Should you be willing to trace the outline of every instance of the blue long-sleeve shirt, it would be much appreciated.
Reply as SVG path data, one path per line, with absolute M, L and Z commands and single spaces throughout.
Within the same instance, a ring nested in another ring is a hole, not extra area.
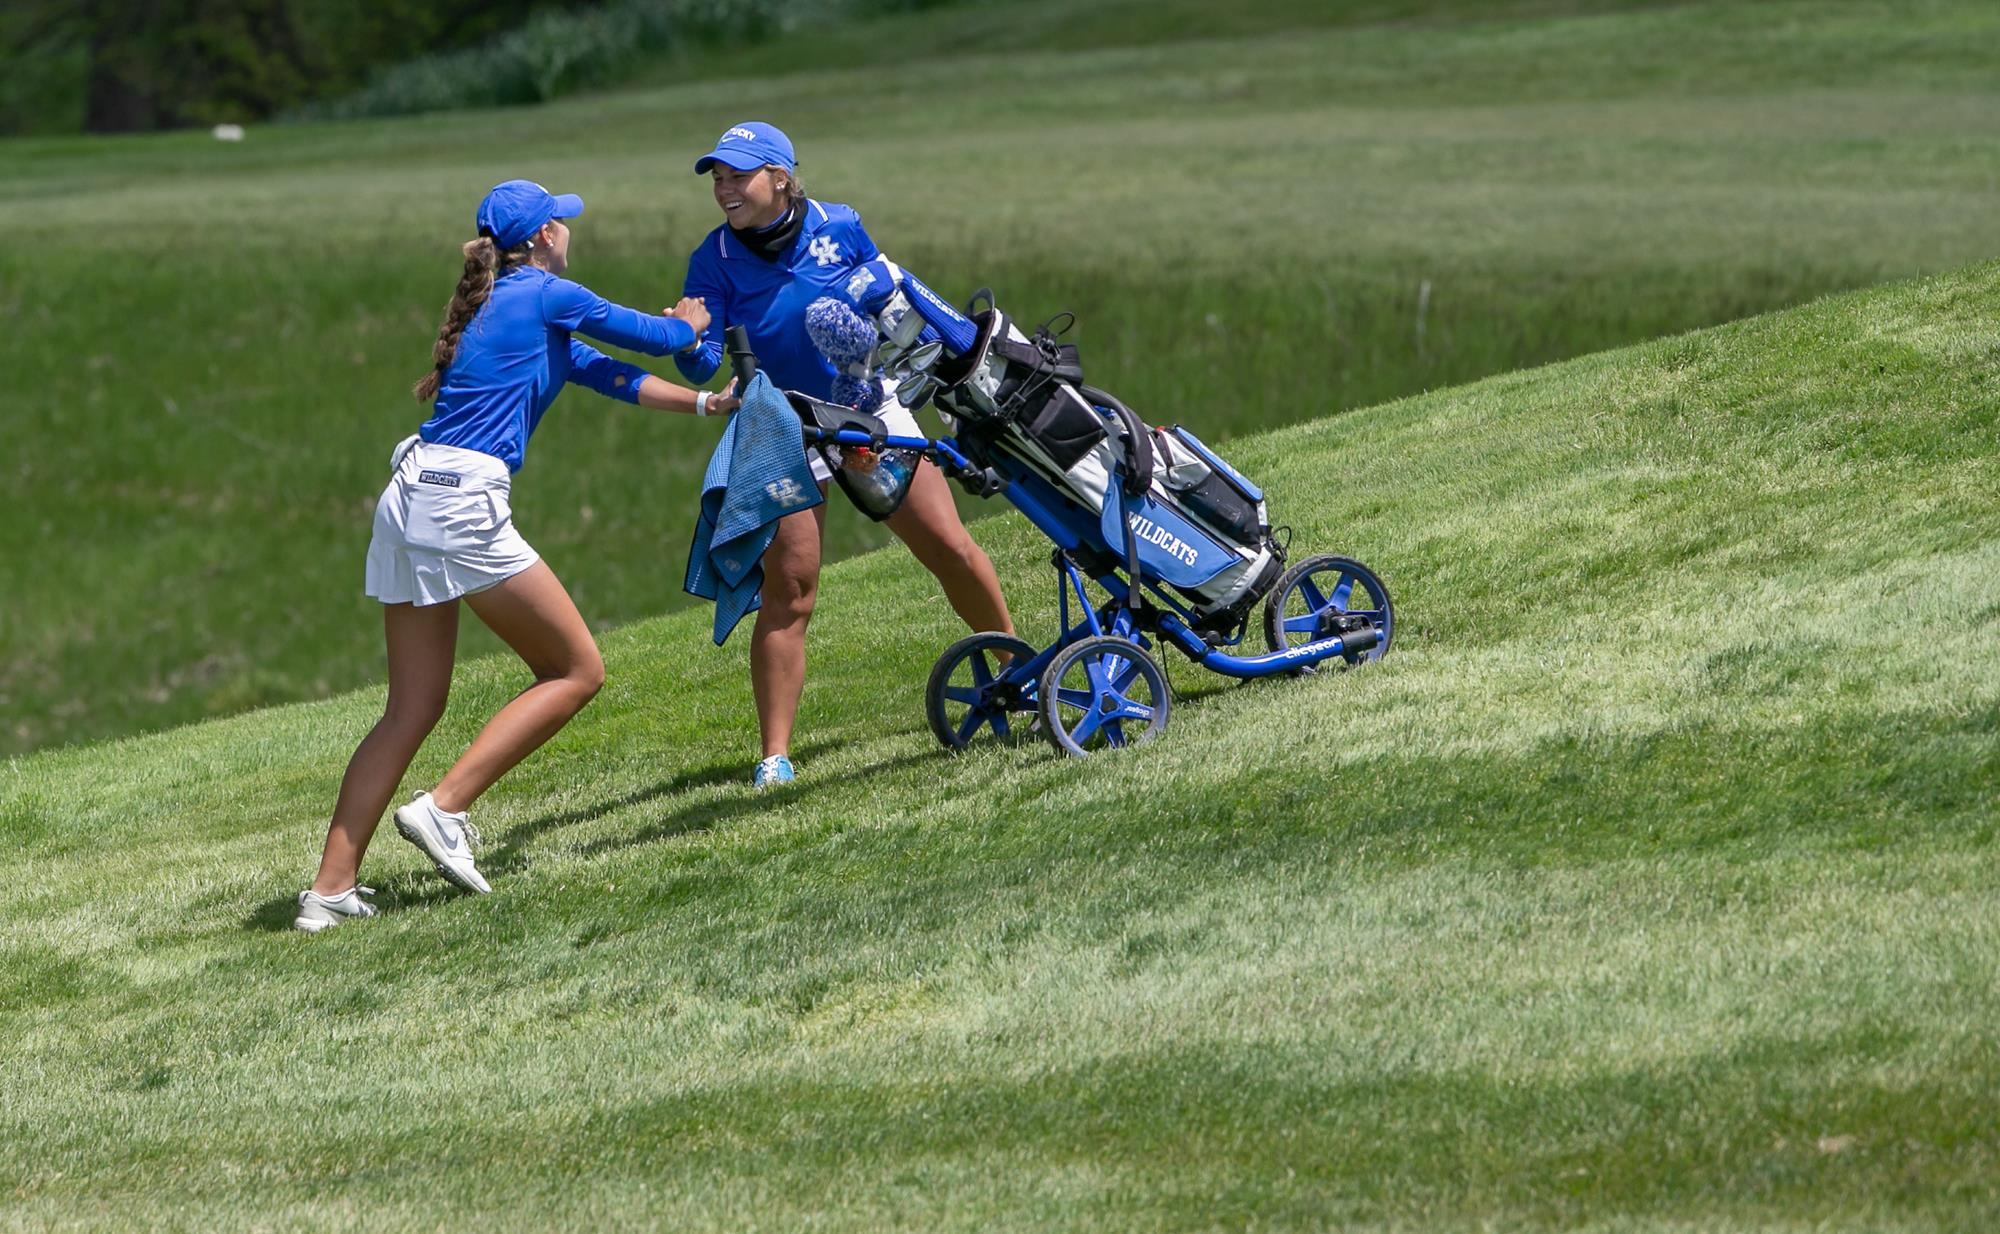
M 514 472 L 523 465 L 526 443 L 567 381 L 622 401 L 635 402 L 646 370 L 604 354 L 571 336 L 572 332 L 648 354 L 663 355 L 689 347 L 695 338 L 691 325 L 677 319 L 642 313 L 608 301 L 580 285 L 535 267 L 519 267 L 497 280 L 492 293 L 462 333 L 454 359 L 444 374 L 431 417 L 418 430 L 424 442 L 477 450 L 501 459 Z
M 880 255 L 852 207 L 808 200 L 800 230 L 789 250 L 772 261 L 746 250 L 725 224 L 712 231 L 691 255 L 683 295 L 703 298 L 712 319 L 697 349 L 674 357 L 680 372 L 697 385 L 710 380 L 724 359 L 724 330 L 731 324 L 745 325 L 760 368 L 779 386 L 826 399 L 837 371 L 815 348 L 805 330 L 805 308 L 823 295 L 837 295 L 856 268 Z

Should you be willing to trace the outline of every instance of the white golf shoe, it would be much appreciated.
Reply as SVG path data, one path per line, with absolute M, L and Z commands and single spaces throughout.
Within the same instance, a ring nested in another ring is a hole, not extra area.
M 490 893 L 490 886 L 477 870 L 471 850 L 479 840 L 478 832 L 470 825 L 464 812 L 453 814 L 438 809 L 428 792 L 419 792 L 410 802 L 395 811 L 394 817 L 398 832 L 431 858 L 439 875 L 465 890 L 480 894 Z
M 298 897 L 299 911 L 294 922 L 295 929 L 316 933 L 353 919 L 371 917 L 378 913 L 376 907 L 361 897 L 374 894 L 374 889 L 357 885 L 336 896 L 324 896 L 309 889 L 301 892 Z

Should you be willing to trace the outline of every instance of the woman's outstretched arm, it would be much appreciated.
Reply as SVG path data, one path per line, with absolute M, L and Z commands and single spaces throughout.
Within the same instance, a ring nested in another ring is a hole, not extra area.
M 733 380 L 719 393 L 698 391 L 649 375 L 639 385 L 637 402 L 642 406 L 662 410 L 696 414 L 698 400 L 705 392 L 708 396 L 706 405 L 699 413 L 711 416 L 725 416 L 736 410 L 741 401 L 734 396 L 735 384 Z

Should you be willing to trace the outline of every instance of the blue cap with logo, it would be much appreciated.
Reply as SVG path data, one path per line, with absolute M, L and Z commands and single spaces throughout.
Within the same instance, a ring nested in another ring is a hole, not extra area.
M 508 250 L 516 247 L 531 237 L 550 220 L 573 218 L 584 212 L 584 202 L 575 194 L 553 195 L 539 184 L 528 180 L 516 179 L 497 185 L 482 200 L 476 216 L 476 225 L 480 235 L 490 235 L 501 250 Z
M 695 174 L 705 174 L 715 162 L 719 162 L 740 171 L 752 171 L 764 166 L 775 164 L 791 171 L 797 167 L 792 143 L 782 131 L 768 123 L 749 121 L 732 126 L 719 138 L 714 149 L 697 160 L 694 165 Z

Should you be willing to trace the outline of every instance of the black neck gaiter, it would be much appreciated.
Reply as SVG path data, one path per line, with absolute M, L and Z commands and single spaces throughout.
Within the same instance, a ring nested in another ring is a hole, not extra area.
M 781 217 L 762 229 L 730 228 L 732 234 L 750 251 L 765 260 L 774 262 L 790 249 L 803 224 L 804 210 L 801 202 L 793 201 Z

